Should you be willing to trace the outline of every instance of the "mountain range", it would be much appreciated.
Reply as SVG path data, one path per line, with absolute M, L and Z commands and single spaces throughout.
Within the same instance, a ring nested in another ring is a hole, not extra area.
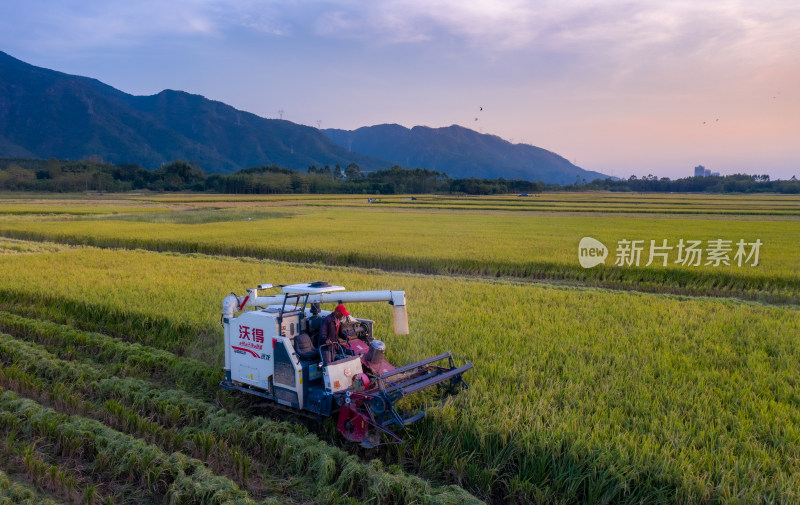
M 284 120 L 266 119 L 207 98 L 181 91 L 167 90 L 151 96 L 135 96 L 116 89 L 97 80 L 33 66 L 0 51 L 0 157 L 79 159 L 96 156 L 113 163 L 135 163 L 151 170 L 177 159 L 196 163 L 208 172 L 227 173 L 252 166 L 273 165 L 300 170 L 312 166 L 357 164 L 364 172 L 385 169 L 398 165 L 408 168 L 426 168 L 446 173 L 451 177 L 515 178 L 553 183 L 572 183 L 578 178 L 592 179 L 606 176 L 579 168 L 555 153 L 526 144 L 512 144 L 496 136 L 483 134 L 455 125 L 444 128 L 416 127 L 409 129 L 399 125 L 379 125 L 350 131 L 330 129 L 325 131 Z
M 417 126 L 409 129 L 397 124 L 387 124 L 361 128 L 353 131 L 329 129 L 323 131 L 339 145 L 363 154 L 393 160 L 404 167 L 423 167 L 447 173 L 451 178 L 492 178 L 521 179 L 561 184 L 575 183 L 576 178 L 590 180 L 607 177 L 602 174 L 581 169 L 555 153 L 528 144 L 513 144 L 497 136 L 484 134 L 456 125 L 440 128 Z

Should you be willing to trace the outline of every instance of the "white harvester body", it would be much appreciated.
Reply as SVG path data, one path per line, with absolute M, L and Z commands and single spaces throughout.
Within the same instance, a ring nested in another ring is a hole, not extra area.
M 222 324 L 224 332 L 225 378 L 220 384 L 225 389 L 242 392 L 272 401 L 294 410 L 305 411 L 321 418 L 339 412 L 339 431 L 350 440 L 369 443 L 377 431 L 399 439 L 385 428 L 394 425 L 403 426 L 423 417 L 424 411 L 401 417 L 394 404 L 403 397 L 437 385 L 450 396 L 466 386 L 460 375 L 472 368 L 471 362 L 456 367 L 453 354 L 449 352 L 397 369 L 384 359 L 385 344 L 373 338 L 373 320 L 352 318 L 346 335 L 340 327 L 332 345 L 321 341 L 321 327 L 330 312 L 321 310 L 319 305 L 325 303 L 388 302 L 393 308 L 395 334 L 408 334 L 408 324 L 404 291 L 345 291 L 344 287 L 317 282 L 281 286 L 281 293 L 263 295 L 273 285 L 264 285 L 248 290 L 245 297 L 229 294 L 223 301 Z M 331 350 L 331 363 L 326 363 L 316 345 Z

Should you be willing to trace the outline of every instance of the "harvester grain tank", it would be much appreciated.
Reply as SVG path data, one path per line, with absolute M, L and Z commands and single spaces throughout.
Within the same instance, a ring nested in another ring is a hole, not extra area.
M 333 344 L 335 359 L 329 363 L 324 363 L 319 335 L 322 320 L 332 312 L 319 309 L 321 303 L 388 302 L 393 308 L 395 334 L 409 334 L 404 291 L 346 291 L 344 287 L 315 282 L 274 287 L 268 283 L 249 290 L 243 298 L 232 293 L 223 300 L 222 321 L 225 351 L 225 380 L 220 383 L 221 387 L 263 399 L 281 408 L 318 418 L 337 416 L 337 428 L 346 439 L 371 447 L 386 442 L 396 443 L 402 440 L 392 431 L 424 418 L 426 406 L 444 401 L 468 386 L 461 376 L 473 367 L 471 363 L 449 351 L 409 365 L 395 367 L 386 360 L 387 345 L 373 336 L 374 320 L 352 317 L 341 324 L 338 343 Z M 424 391 L 429 393 L 422 404 L 402 413 L 401 399 Z M 279 287 L 280 293 L 265 294 Z

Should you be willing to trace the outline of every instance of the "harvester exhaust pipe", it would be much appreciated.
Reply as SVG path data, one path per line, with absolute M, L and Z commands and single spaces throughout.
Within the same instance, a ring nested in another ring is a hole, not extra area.
M 230 380 L 231 376 L 231 359 L 230 336 L 230 330 L 228 320 L 234 317 L 236 310 L 239 305 L 239 301 L 237 297 L 233 292 L 225 297 L 222 306 L 222 324 L 224 332 L 225 365 L 224 367 L 224 371 L 226 375 L 226 380 Z
M 233 293 L 231 293 L 224 298 L 222 306 L 222 317 L 227 319 L 233 318 L 237 310 L 240 303 L 238 297 Z

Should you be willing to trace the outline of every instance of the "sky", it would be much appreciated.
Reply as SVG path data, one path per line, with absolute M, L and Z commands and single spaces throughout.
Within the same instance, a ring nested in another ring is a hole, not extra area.
M 30 0 L 0 2 L 0 50 L 33 65 L 95 78 L 132 95 L 152 95 L 169 88 L 199 94 L 267 118 L 281 118 L 315 127 L 351 129 L 385 123 L 439 127 L 457 124 L 513 142 L 531 144 L 557 153 L 581 167 L 619 177 L 654 175 L 675 178 L 693 175 L 696 164 L 723 174 L 769 174 L 773 179 L 800 176 L 800 3 L 796 0 L 603 0 L 327 0 Z

